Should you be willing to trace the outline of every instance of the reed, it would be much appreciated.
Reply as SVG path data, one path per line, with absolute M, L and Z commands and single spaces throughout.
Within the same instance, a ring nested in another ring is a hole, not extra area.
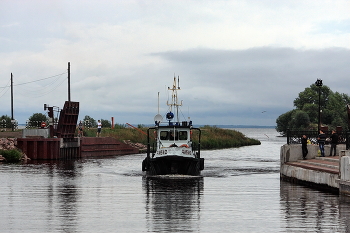
M 0 155 L 6 159 L 6 162 L 11 162 L 9 163 L 15 162 L 19 162 L 21 160 L 22 156 L 22 152 L 16 149 L 11 149 L 9 150 L 0 150 Z
M 260 141 L 246 137 L 245 135 L 238 131 L 230 129 L 225 129 L 219 128 L 215 126 L 205 126 L 201 128 L 201 149 L 207 150 L 210 149 L 218 149 L 238 147 L 244 146 L 255 145 L 259 145 L 262 143 Z M 139 126 L 138 129 L 131 128 L 127 127 L 122 127 L 120 126 L 113 129 L 107 128 L 103 128 L 101 135 L 104 137 L 112 137 L 117 139 L 121 141 L 125 140 L 129 140 L 134 143 L 138 143 L 147 144 L 147 135 L 143 134 L 147 133 L 147 128 L 143 126 Z M 96 137 L 96 129 L 92 129 L 84 131 L 84 135 L 88 137 Z M 195 129 L 192 136 L 194 143 L 198 144 L 198 134 Z M 139 131 L 143 131 L 144 133 L 141 132 Z
M 219 128 L 215 126 L 205 126 L 201 128 L 202 133 L 201 138 L 201 148 L 204 149 L 218 149 L 238 147 L 244 146 L 255 145 L 259 145 L 262 143 L 261 142 L 255 139 L 249 138 L 240 132 L 232 129 L 225 129 Z M 196 138 L 195 135 L 194 138 Z

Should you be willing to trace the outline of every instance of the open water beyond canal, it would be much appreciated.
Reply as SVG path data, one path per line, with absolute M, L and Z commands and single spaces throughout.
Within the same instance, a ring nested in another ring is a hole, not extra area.
M 202 155 L 205 159 L 205 169 L 202 173 L 203 178 L 196 180 L 146 180 L 141 170 L 141 163 L 146 154 L 122 156 L 99 159 L 91 159 L 63 162 L 16 164 L 0 164 L 0 233 L 14 232 L 139 232 L 290 232 L 350 232 L 350 199 L 296 185 L 279 181 L 279 160 L 280 148 L 285 142 L 285 138 L 277 137 L 278 133 L 273 129 L 237 129 L 247 135 L 260 140 L 263 145 L 211 151 L 202 151 Z

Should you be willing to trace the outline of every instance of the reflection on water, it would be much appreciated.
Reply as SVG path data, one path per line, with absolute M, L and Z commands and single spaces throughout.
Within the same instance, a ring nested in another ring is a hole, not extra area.
M 279 176 L 279 158 L 280 146 L 285 143 L 284 138 L 276 137 L 277 133 L 273 130 L 265 129 L 244 129 L 244 134 L 262 140 L 262 145 L 220 150 L 202 151 L 202 156 L 206 159 L 205 168 L 202 173 L 203 178 L 196 180 L 178 180 L 174 179 L 152 180 L 144 178 L 141 169 L 141 164 L 145 154 L 121 156 L 99 159 L 91 159 L 71 161 L 33 162 L 26 164 L 0 164 L 0 232 L 12 233 L 23 232 L 175 232 L 325 232 L 350 232 L 350 197 L 343 197 L 280 181 Z
M 145 177 L 143 180 L 143 188 L 146 194 L 146 216 L 148 231 L 151 232 L 193 232 L 193 231 L 197 232 L 199 227 L 198 225 L 200 218 L 200 198 L 203 191 L 203 178 L 191 179 L 150 179 Z
M 333 194 L 316 190 L 282 181 L 280 187 L 281 205 L 281 210 L 284 217 L 282 222 L 284 226 L 285 232 L 349 232 L 350 206 L 350 201 L 349 197 L 339 197 Z
M 62 161 L 58 162 L 52 161 L 31 161 L 26 164 L 6 164 L 0 165 L 2 187 L 0 193 L 1 198 L 0 203 L 0 208 L 4 214 L 0 216 L 0 228 L 1 232 L 25 232 L 24 229 L 28 232 L 40 232 L 44 225 L 44 231 L 51 232 L 57 231 L 70 232 L 76 231 L 77 214 L 78 210 L 77 205 L 80 194 L 76 186 L 77 176 L 76 161 Z
M 77 206 L 80 194 L 77 187 L 75 183 L 76 182 L 77 174 L 76 163 L 73 161 L 65 161 L 63 162 L 59 162 L 57 165 L 59 179 L 63 181 L 56 187 L 59 189 L 58 196 L 58 203 L 59 215 L 62 216 L 61 221 L 62 221 L 61 225 L 64 232 L 75 232 L 76 230 L 78 218 L 78 213 L 77 215 L 78 210 Z

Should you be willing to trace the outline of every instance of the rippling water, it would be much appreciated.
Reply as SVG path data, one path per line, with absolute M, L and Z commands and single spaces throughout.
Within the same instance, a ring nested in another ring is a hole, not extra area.
M 279 160 L 280 146 L 285 143 L 285 138 L 275 137 L 279 134 L 272 129 L 237 129 L 249 136 L 262 141 L 262 145 L 221 150 L 202 151 L 202 155 L 205 159 L 205 169 L 202 173 L 203 179 L 166 179 L 152 180 L 146 179 L 141 171 L 141 163 L 145 154 L 122 156 L 100 159 L 89 159 L 76 161 L 31 163 L 22 165 L 12 164 L 0 164 L 0 232 L 345 232 L 350 231 L 350 199 L 296 185 L 279 181 Z

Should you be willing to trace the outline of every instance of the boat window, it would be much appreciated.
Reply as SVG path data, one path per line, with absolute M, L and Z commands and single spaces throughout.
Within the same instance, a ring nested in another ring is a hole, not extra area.
M 165 140 L 168 139 L 168 131 L 161 131 L 160 134 L 160 138 L 161 140 Z
M 171 140 L 169 141 L 178 140 L 187 140 L 188 138 L 188 132 L 186 131 L 177 131 L 176 129 L 175 133 L 172 129 L 171 131 L 160 131 L 160 140 Z M 175 139 L 174 137 L 175 135 Z
M 174 140 L 174 131 L 170 131 L 170 136 L 169 140 Z M 178 140 L 178 131 L 175 131 L 175 140 Z
M 187 131 L 180 131 L 179 134 L 179 140 L 187 140 Z

